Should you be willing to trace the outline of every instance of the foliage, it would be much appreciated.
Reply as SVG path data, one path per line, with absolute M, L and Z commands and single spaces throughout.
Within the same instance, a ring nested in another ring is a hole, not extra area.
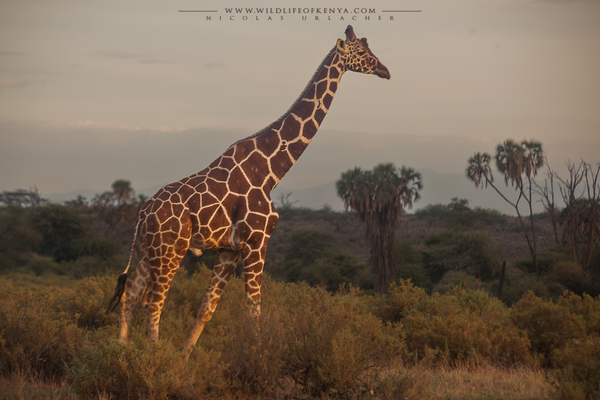
M 41 235 L 27 224 L 26 219 L 27 209 L 19 206 L 13 206 L 9 206 L 0 208 L 0 272 L 4 272 L 24 263 L 35 248 L 41 242 Z
M 600 338 L 596 335 L 584 340 L 574 340 L 566 343 L 564 347 L 555 349 L 552 354 L 552 369 L 550 371 L 551 376 L 555 378 L 557 389 L 555 397 L 559 399 L 596 399 L 600 398 L 600 360 Z
M 283 356 L 283 373 L 303 386 L 307 392 L 316 395 L 332 390 L 348 392 L 356 389 L 360 386 L 376 381 L 378 375 L 399 353 L 401 344 L 396 335 L 390 334 L 380 321 L 361 307 L 359 298 L 349 291 L 333 297 L 321 289 L 313 289 L 300 285 L 286 286 L 289 291 L 282 299 L 287 302 L 288 330 L 285 334 L 285 340 L 289 347 Z
M 377 275 L 375 289 L 380 293 L 384 292 L 390 282 L 394 278 L 396 263 L 394 257 L 395 228 L 400 219 L 404 207 L 411 209 L 414 201 L 420 198 L 419 192 L 422 188 L 421 174 L 413 169 L 403 166 L 398 170 L 392 163 L 376 165 L 372 171 L 364 171 L 357 167 L 342 174 L 341 179 L 336 182 L 337 193 L 343 199 L 346 210 L 351 209 L 366 225 L 366 233 L 374 263 L 374 271 Z
M 363 281 L 363 274 L 364 268 L 358 264 L 354 257 L 338 247 L 333 233 L 324 230 L 312 228 L 303 228 L 288 233 L 290 244 L 285 252 L 285 258 L 276 271 L 285 281 L 292 282 L 303 281 L 315 286 L 319 285 L 334 291 L 338 289 L 340 285 L 345 284 L 361 285 Z
M 398 283 L 394 282 L 390 285 L 388 291 L 384 294 L 377 295 L 370 299 L 367 297 L 367 303 L 369 308 L 372 313 L 386 322 L 400 322 L 414 306 L 428 298 L 427 294 L 424 289 L 416 286 L 409 280 L 404 280 L 400 279 Z
M 51 379 L 64 374 L 66 365 L 71 359 L 71 348 L 80 346 L 82 339 L 82 332 L 72 323 L 68 314 L 55 309 L 56 295 L 51 289 L 15 289 L 6 281 L 1 281 L 2 286 L 0 302 L 0 370 L 2 374 L 20 371 L 33 371 L 47 378 Z
M 189 360 L 185 361 L 180 352 L 201 301 L 203 290 L 210 277 L 210 270 L 203 268 L 191 276 L 177 275 L 165 303 L 161 342 L 151 343 L 146 340 L 142 313 L 139 309 L 133 314 L 130 342 L 124 345 L 116 341 L 118 315 L 103 313 L 114 287 L 114 276 L 82 279 L 73 288 L 32 286 L 25 288 L 16 287 L 5 279 L 0 279 L 0 371 L 5 378 L 26 371 L 52 381 L 67 379 L 78 398 L 146 398 L 150 399 L 237 398 L 270 398 L 284 395 L 290 397 L 368 398 L 371 391 L 376 398 L 395 398 L 407 388 L 406 365 L 414 365 L 415 371 L 428 365 L 485 368 L 530 365 L 532 359 L 541 357 L 549 374 L 556 382 L 556 397 L 565 398 L 574 393 L 593 398 L 597 391 L 600 299 L 565 292 L 556 305 L 529 294 L 510 308 L 481 290 L 455 288 L 443 295 L 430 295 L 407 280 L 392 284 L 386 294 L 367 296 L 348 286 L 335 293 L 301 284 L 272 282 L 267 275 L 263 281 L 265 304 L 258 325 L 251 319 L 244 306 L 243 280 L 234 276 L 224 294 L 214 318 L 206 328 Z M 430 374 L 433 370 L 425 369 L 420 376 Z
M 521 300 L 514 304 L 511 310 L 510 318 L 517 327 L 527 332 L 533 350 L 544 357 L 545 362 L 549 361 L 554 350 L 562 348 L 570 341 L 574 339 L 582 339 L 585 335 L 585 325 L 578 316 L 570 312 L 567 307 L 547 301 L 543 300 L 532 293 L 527 293 Z
M 451 226 L 473 227 L 476 222 L 480 221 L 486 224 L 496 223 L 502 220 L 503 216 L 501 213 L 495 210 L 479 208 L 470 208 L 468 199 L 461 199 L 456 197 L 451 199 L 450 203 L 446 205 L 440 204 L 430 204 L 423 208 L 416 211 L 415 214 L 419 219 L 434 220 L 441 221 Z
M 448 294 L 441 295 L 437 293 L 413 307 L 403 320 L 403 325 L 407 350 L 415 359 L 430 358 L 453 363 L 459 362 L 476 363 L 486 360 L 502 363 L 529 362 L 529 339 L 507 318 L 508 310 L 499 300 L 492 298 L 484 291 L 472 291 L 457 288 Z
M 490 165 L 491 155 L 487 153 L 477 153 L 467 160 L 468 165 L 465 172 L 468 179 L 474 182 L 476 188 L 490 186 L 507 202 L 514 207 L 520 222 L 538 274 L 540 274 L 537 261 L 537 245 L 532 206 L 533 202 L 533 179 L 544 164 L 545 160 L 543 154 L 542 143 L 534 140 L 524 140 L 518 143 L 511 139 L 507 139 L 502 143 L 497 145 L 495 157 L 494 157 L 497 170 L 504 175 L 505 184 L 515 187 L 518 194 L 516 201 L 511 201 L 497 189 L 493 182 L 494 181 Z M 531 234 L 525 230 L 525 224 L 519 208 L 519 203 L 522 198 L 528 204 Z
M 448 271 L 462 271 L 481 280 L 489 280 L 494 277 L 501 267 L 501 262 L 499 250 L 492 242 L 490 238 L 485 234 L 462 228 L 451 229 L 432 235 L 424 242 L 425 248 L 423 252 L 423 265 L 433 283 L 439 282 Z

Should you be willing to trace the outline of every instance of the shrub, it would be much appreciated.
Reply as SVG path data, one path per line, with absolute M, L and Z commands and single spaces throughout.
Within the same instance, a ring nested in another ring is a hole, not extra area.
M 600 332 L 600 297 L 593 298 L 586 294 L 580 296 L 571 292 L 565 291 L 558 301 L 558 305 L 568 310 L 572 314 L 577 316 L 582 321 L 585 328 L 585 335 L 591 335 L 596 334 Z
M 481 285 L 481 281 L 480 281 L 472 275 L 465 272 L 459 271 L 448 271 L 442 278 L 435 286 L 433 286 L 432 292 L 437 292 L 441 294 L 446 293 L 450 291 L 454 288 L 458 286 L 470 289 L 475 290 L 479 289 Z
M 44 206 L 35 207 L 31 209 L 29 217 L 31 226 L 38 232 L 41 237 L 38 248 L 40 254 L 49 257 L 60 265 L 59 267 L 50 263 L 43 264 L 36 259 L 31 267 L 38 275 L 44 272 L 48 272 L 67 275 L 78 278 L 96 275 L 112 269 L 116 263 L 115 259 L 120 253 L 120 248 L 114 239 L 98 234 L 93 227 L 93 220 L 89 215 L 85 215 L 80 207 L 69 205 L 49 204 Z M 45 266 L 45 270 L 40 269 Z
M 555 368 L 549 372 L 555 378 L 557 385 L 556 397 L 563 399 L 600 399 L 600 338 L 596 335 L 582 340 L 574 340 L 566 343 L 564 347 L 560 349 L 555 349 L 552 354 L 552 367 Z
M 438 283 L 448 271 L 462 271 L 482 280 L 491 280 L 499 270 L 501 265 L 501 257 L 498 249 L 492 242 L 488 235 L 461 228 L 457 228 L 432 235 L 424 242 L 425 246 L 423 253 L 423 266 L 434 283 Z
M 478 221 L 488 224 L 496 223 L 504 218 L 498 211 L 489 209 L 483 209 L 478 207 L 474 208 L 470 208 L 468 199 L 461 199 L 456 197 L 451 199 L 451 203 L 447 205 L 438 204 L 430 205 L 416 211 L 415 215 L 420 219 L 440 220 L 452 226 L 460 225 L 466 227 L 472 227 Z
M 367 298 L 367 304 L 371 313 L 380 318 L 386 322 L 400 322 L 414 306 L 428 298 L 424 289 L 417 287 L 409 280 L 401 280 L 398 283 L 392 282 L 386 293 L 382 295 L 377 295 Z
M 62 275 L 62 272 L 60 264 L 54 261 L 51 257 L 34 255 L 24 267 L 29 270 L 35 272 L 36 276 L 40 276 L 45 273 L 55 274 L 58 275 Z
M 538 265 L 540 273 L 544 274 L 551 270 L 555 264 L 570 261 L 572 257 L 568 254 L 569 248 L 562 246 L 556 246 L 546 251 L 540 252 L 537 254 Z M 516 265 L 517 267 L 530 273 L 536 273 L 535 265 L 533 263 L 533 259 L 527 258 L 528 259 L 520 260 Z
M 222 390 L 225 382 L 219 377 L 222 371 L 219 365 L 219 354 L 210 351 L 196 350 L 187 362 L 181 354 L 179 347 L 174 346 L 170 340 L 163 339 L 156 343 L 151 343 L 142 335 L 133 335 L 127 344 L 121 344 L 114 337 L 114 329 L 102 329 L 89 334 L 69 368 L 69 379 L 75 392 L 82 398 L 97 398 L 98 393 L 122 399 L 136 399 L 140 398 L 163 399 L 171 398 L 190 399 L 201 398 L 212 392 Z
M 287 250 L 285 258 L 281 267 L 285 281 L 291 282 L 303 281 L 313 285 L 321 285 L 333 291 L 343 284 L 351 284 L 360 285 L 363 280 L 362 275 L 363 268 L 358 265 L 354 257 L 336 246 L 336 240 L 334 235 L 328 231 L 311 228 L 304 228 L 291 233 L 289 240 L 291 244 Z
M 337 296 L 333 298 L 321 289 L 308 292 L 302 287 L 291 288 L 291 297 L 306 300 L 296 304 L 301 304 L 290 310 L 290 328 L 286 335 L 290 347 L 284 356 L 284 374 L 303 385 L 308 393 L 315 395 L 326 393 L 331 389 L 348 392 L 361 386 L 377 380 L 377 372 L 384 367 L 399 354 L 400 342 L 395 336 L 387 334 L 380 320 L 360 309 L 356 298 Z
M 520 329 L 526 332 L 531 342 L 532 349 L 544 357 L 544 362 L 548 362 L 554 349 L 561 349 L 568 342 L 574 339 L 581 339 L 585 333 L 585 327 L 581 320 L 571 313 L 568 308 L 542 299 L 529 292 L 519 301 L 512 306 L 510 314 L 511 321 Z
M 62 312 L 66 312 L 79 327 L 87 330 L 91 330 L 118 324 L 118 313 L 106 313 L 106 309 L 112 297 L 116 280 L 116 276 L 105 276 L 85 279 L 78 281 L 72 290 L 65 290 L 61 291 L 57 298 L 55 307 Z
M 408 354 L 417 360 L 427 357 L 444 362 L 457 363 L 478 363 L 486 359 L 493 362 L 506 363 L 525 362 L 529 361 L 528 349 L 529 341 L 507 318 L 507 309 L 501 302 L 481 290 L 471 291 L 457 288 L 448 294 L 440 295 L 436 293 L 424 301 L 418 303 L 403 320 L 405 338 Z
M 25 215 L 28 209 L 18 206 L 0 207 L 0 272 L 6 272 L 27 262 L 31 253 L 41 240 L 41 235 L 29 227 L 26 223 Z
M 65 372 L 65 366 L 71 358 L 71 349 L 78 347 L 82 340 L 82 332 L 73 322 L 67 313 L 56 310 L 56 298 L 52 289 L 21 289 L 6 287 L 0 303 L 0 370 L 4 373 L 13 373 L 17 371 L 33 372 L 43 377 L 52 379 L 63 376 Z
M 550 281 L 558 283 L 567 289 L 578 294 L 584 294 L 590 286 L 590 282 L 580 265 L 571 261 L 560 261 L 551 266 L 547 276 Z

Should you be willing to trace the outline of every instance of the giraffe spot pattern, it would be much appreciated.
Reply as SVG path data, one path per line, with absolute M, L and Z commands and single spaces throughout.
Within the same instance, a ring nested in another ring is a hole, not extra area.
M 247 299 L 255 316 L 260 314 L 260 289 L 262 281 L 262 272 L 268 241 L 277 223 L 278 215 L 269 194 L 300 157 L 318 130 L 330 106 L 343 73 L 348 70 L 371 73 L 382 66 L 369 49 L 365 39 L 357 40 L 352 29 L 348 27 L 343 46 L 337 45 L 327 56 L 300 97 L 292 106 L 287 114 L 260 132 L 233 144 L 204 170 L 162 188 L 141 208 L 138 219 L 140 238 L 140 261 L 133 276 L 127 281 L 119 337 L 126 337 L 130 315 L 136 300 L 143 295 L 144 308 L 148 323 L 148 335 L 151 340 L 158 340 L 158 327 L 161 311 L 168 289 L 181 260 L 189 248 L 196 254 L 201 254 L 202 250 L 218 249 L 217 261 L 194 328 L 201 330 L 214 312 L 221 294 L 238 261 L 242 258 Z M 191 334 L 186 347 L 197 340 L 199 333 Z

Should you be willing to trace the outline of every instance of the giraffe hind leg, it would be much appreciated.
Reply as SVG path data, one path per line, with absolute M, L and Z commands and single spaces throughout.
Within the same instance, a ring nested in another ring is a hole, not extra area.
M 146 287 L 146 284 L 149 273 L 148 259 L 142 259 L 139 263 L 131 277 L 127 280 L 121 300 L 122 304 L 121 309 L 121 317 L 119 335 L 118 337 L 120 342 L 126 342 L 132 313 L 137 301 Z
M 219 250 L 209 285 L 205 294 L 193 328 L 182 351 L 187 360 L 189 357 L 199 337 L 205 326 L 210 320 L 216 309 L 219 299 L 229 280 L 241 256 L 240 251 L 220 249 Z
M 146 288 L 143 294 L 142 304 L 147 322 L 147 332 L 148 338 L 152 341 L 159 341 L 159 326 L 160 318 L 169 288 L 183 258 L 188 250 L 183 248 L 170 252 L 156 259 L 151 261 L 150 272 L 148 279 Z

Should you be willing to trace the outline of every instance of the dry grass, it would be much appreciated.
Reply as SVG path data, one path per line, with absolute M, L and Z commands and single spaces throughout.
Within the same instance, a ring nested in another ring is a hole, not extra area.
M 358 398 L 385 399 L 389 398 L 411 400 L 499 399 L 521 400 L 548 399 L 553 391 L 549 382 L 545 379 L 544 372 L 540 369 L 522 367 L 504 368 L 493 365 L 483 365 L 476 367 L 435 367 L 418 365 L 398 368 L 393 380 L 394 390 L 368 394 L 362 393 Z M 70 389 L 66 381 L 53 383 L 49 383 L 31 376 L 17 373 L 6 377 L 0 377 L 0 400 L 56 399 L 69 400 L 79 400 Z M 274 396 L 281 399 L 296 397 L 290 392 L 279 390 Z M 107 400 L 109 396 L 99 394 L 97 400 Z M 243 395 L 231 394 L 232 398 L 247 398 Z M 307 398 L 301 396 L 295 398 Z
M 0 375 L 0 400 L 20 400 L 41 399 L 46 400 L 50 399 L 75 400 L 77 399 L 71 390 L 66 379 L 59 382 L 49 382 L 29 373 L 20 372 L 16 372 L 12 374 L 4 376 Z
M 550 384 L 545 378 L 544 370 L 525 367 L 519 367 L 505 368 L 489 364 L 475 367 L 428 367 L 418 366 L 405 368 L 402 374 L 403 385 L 399 398 L 410 399 L 503 399 L 519 400 L 546 399 L 553 390 Z

